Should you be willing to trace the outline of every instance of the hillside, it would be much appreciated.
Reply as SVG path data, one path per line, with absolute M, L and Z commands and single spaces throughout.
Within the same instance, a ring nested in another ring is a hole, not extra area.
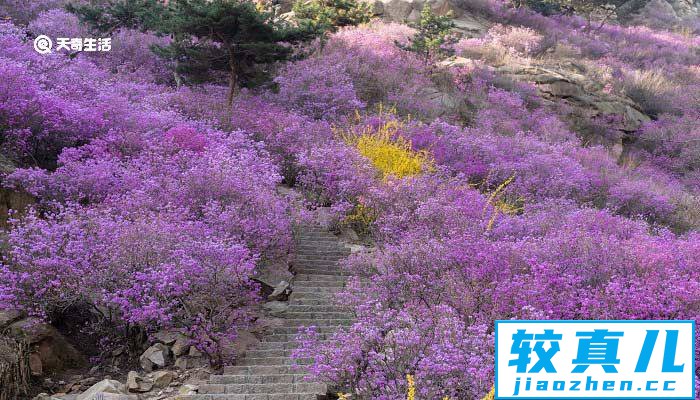
M 19 399 L 90 400 L 97 392 L 115 400 L 170 399 L 406 399 L 484 399 L 494 387 L 494 321 L 513 319 L 582 320 L 700 320 L 700 4 L 685 0 L 630 1 L 584 15 L 566 8 L 544 12 L 533 5 L 490 0 L 375 0 L 358 12 L 357 21 L 323 25 L 290 3 L 239 3 L 250 29 L 229 30 L 230 10 L 215 22 L 208 1 L 134 2 L 139 22 L 76 11 L 59 0 L 0 1 L 0 112 L 3 205 L 0 280 L 0 400 Z M 110 50 L 35 51 L 37 35 L 59 38 L 111 38 Z M 695 369 L 700 365 L 700 337 L 695 338 Z M 184 20 L 172 16 L 188 3 Z M 700 400 L 700 376 L 696 377 L 696 398 Z

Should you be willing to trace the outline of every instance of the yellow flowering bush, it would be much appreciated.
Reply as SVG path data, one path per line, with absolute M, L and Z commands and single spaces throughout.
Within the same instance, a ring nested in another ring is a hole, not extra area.
M 432 160 L 427 151 L 414 151 L 409 141 L 397 133 L 402 125 L 400 121 L 391 119 L 376 128 L 370 127 L 365 127 L 359 132 L 352 130 L 339 133 L 347 143 L 356 147 L 363 156 L 369 159 L 376 169 L 381 173 L 383 178 L 391 176 L 402 178 L 415 175 L 432 169 Z
M 499 214 L 515 215 L 523 210 L 522 199 L 517 199 L 514 201 L 507 199 L 504 195 L 505 189 L 515 180 L 515 174 L 514 174 L 500 184 L 494 189 L 485 193 L 489 195 L 488 196 L 486 207 L 484 213 L 488 211 L 488 206 L 493 206 L 487 227 L 487 230 L 491 230 Z

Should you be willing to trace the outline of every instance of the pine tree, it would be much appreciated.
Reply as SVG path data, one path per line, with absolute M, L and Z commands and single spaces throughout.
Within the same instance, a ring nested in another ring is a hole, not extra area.
M 298 32 L 273 21 L 271 14 L 257 9 L 253 2 L 242 0 L 171 0 L 169 4 L 169 17 L 161 23 L 160 30 L 170 33 L 176 38 L 171 45 L 156 50 L 178 61 L 178 71 L 195 79 L 201 78 L 212 70 L 228 73 L 229 86 L 228 105 L 232 104 L 234 96 L 240 87 L 250 82 L 250 72 L 255 64 L 264 64 L 285 59 L 290 53 L 290 47 L 282 45 L 283 41 L 294 41 L 299 38 Z
M 174 61 L 176 77 L 185 76 L 192 82 L 209 80 L 219 72 L 227 73 L 229 84 L 228 105 L 232 104 L 235 95 L 241 86 L 248 86 L 255 82 L 255 66 L 285 59 L 291 52 L 290 46 L 281 43 L 292 43 L 309 37 L 308 33 L 276 22 L 272 19 L 272 14 L 257 8 L 254 2 L 243 0 L 171 0 L 165 3 L 159 0 L 110 0 L 106 3 L 70 7 L 81 19 L 101 31 L 109 31 L 122 27 L 149 30 L 172 36 L 171 45 L 153 48 L 157 54 Z
M 400 48 L 417 53 L 426 63 L 441 55 L 449 55 L 450 50 L 444 46 L 452 42 L 451 32 L 455 26 L 449 14 L 441 16 L 436 15 L 431 9 L 427 2 L 421 12 L 421 17 L 419 22 L 416 27 L 417 31 L 415 35 L 409 39 L 409 45 L 397 44 Z
M 305 30 L 317 36 L 323 37 L 327 32 L 335 32 L 339 27 L 354 26 L 369 22 L 373 15 L 372 11 L 369 4 L 355 0 L 299 0 L 294 4 L 293 9 L 296 19 Z
M 143 30 L 153 30 L 162 21 L 167 18 L 167 9 L 161 0 L 110 0 L 102 2 L 81 3 L 75 4 L 70 3 L 66 7 L 69 12 L 76 14 L 82 21 L 98 32 L 109 33 L 121 28 L 127 28 Z

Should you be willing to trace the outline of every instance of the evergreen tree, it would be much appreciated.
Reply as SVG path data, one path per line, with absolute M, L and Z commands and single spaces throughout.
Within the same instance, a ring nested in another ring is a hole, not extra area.
M 373 15 L 369 4 L 355 0 L 299 0 L 294 4 L 293 9 L 295 16 L 301 27 L 306 31 L 323 38 L 327 32 L 335 32 L 338 28 L 348 26 L 355 26 L 369 22 Z
M 228 105 L 232 104 L 235 95 L 241 86 L 249 86 L 255 82 L 256 65 L 269 63 L 287 58 L 292 48 L 282 42 L 293 43 L 309 36 L 300 29 L 294 29 L 273 21 L 271 13 L 258 9 L 253 2 L 245 0 L 171 0 L 165 4 L 158 0 L 110 0 L 105 3 L 71 7 L 83 20 L 101 31 L 107 31 L 122 27 L 128 27 L 154 31 L 172 36 L 173 40 L 168 46 L 154 48 L 155 53 L 174 61 L 177 81 L 180 75 L 187 76 L 191 82 L 209 80 L 219 71 L 228 75 L 229 86 Z
M 174 0 L 170 2 L 170 17 L 162 23 L 161 29 L 174 35 L 177 39 L 169 46 L 157 49 L 158 52 L 177 60 L 179 72 L 198 80 L 204 77 L 212 70 L 224 71 L 228 74 L 229 86 L 228 104 L 231 104 L 236 93 L 240 86 L 249 83 L 249 73 L 254 64 L 262 64 L 284 59 L 290 54 L 290 47 L 281 45 L 282 41 L 295 39 L 294 32 L 274 22 L 269 13 L 258 10 L 252 2 L 242 0 Z
M 452 30 L 455 26 L 449 14 L 441 16 L 437 15 L 431 10 L 430 6 L 426 3 L 421 12 L 421 17 L 416 27 L 417 31 L 415 35 L 409 39 L 409 45 L 396 44 L 403 49 L 417 53 L 422 59 L 428 62 L 439 56 L 451 54 L 451 51 L 444 46 L 450 44 L 455 40 L 451 35 Z
M 67 10 L 77 15 L 81 21 L 85 23 L 98 32 L 107 33 L 111 32 L 120 28 L 127 28 L 143 30 L 155 30 L 159 23 L 167 18 L 167 9 L 161 0 L 107 0 L 105 1 L 92 2 L 88 4 L 73 4 L 71 3 L 66 6 Z

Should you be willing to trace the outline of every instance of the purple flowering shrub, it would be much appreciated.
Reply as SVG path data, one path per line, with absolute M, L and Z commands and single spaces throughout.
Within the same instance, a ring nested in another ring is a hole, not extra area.
M 111 310 L 101 324 L 118 328 L 137 327 L 149 332 L 164 328 L 174 328 L 188 334 L 199 348 L 213 356 L 213 362 L 221 362 L 222 345 L 235 336 L 236 330 L 251 321 L 250 306 L 256 301 L 258 288 L 252 281 L 258 260 L 286 257 L 291 242 L 287 206 L 274 190 L 280 178 L 264 152 L 240 132 L 225 133 L 198 125 L 181 124 L 167 130 L 138 135 L 109 134 L 82 147 L 64 150 L 54 173 L 38 169 L 19 169 L 9 176 L 10 182 L 34 192 L 48 216 L 46 220 L 34 213 L 16 225 L 11 235 L 12 254 L 5 260 L 0 279 L 4 304 L 22 308 L 50 319 L 55 318 L 63 306 L 85 303 Z M 57 203 L 82 205 L 56 208 Z
M 681 239 L 663 230 L 650 236 L 647 224 L 612 215 L 605 211 L 581 208 L 568 201 L 542 202 L 526 209 L 522 215 L 501 215 L 491 230 L 487 222 L 490 214 L 488 199 L 464 183 L 460 190 L 455 182 L 434 176 L 398 186 L 389 204 L 376 199 L 383 215 L 376 222 L 390 239 L 369 255 L 352 257 L 347 266 L 354 276 L 342 302 L 351 304 L 359 319 L 348 330 L 334 335 L 331 342 L 319 343 L 312 332 L 304 335 L 304 344 L 297 355 L 314 359 L 312 373 L 362 393 L 372 393 L 372 398 L 396 398 L 407 390 L 402 378 L 406 373 L 416 374 L 416 387 L 430 398 L 480 398 L 489 391 L 493 378 L 490 358 L 493 344 L 489 334 L 494 319 L 700 319 L 696 300 L 700 294 L 700 281 L 697 276 L 697 261 L 688 259 L 698 245 L 696 236 Z M 459 349 L 462 355 L 451 368 L 444 365 L 447 354 L 432 349 Z
M 344 68 L 351 79 L 355 90 L 360 100 L 371 106 L 378 104 L 395 107 L 402 113 L 427 117 L 438 114 L 434 104 L 429 101 L 426 91 L 434 86 L 427 73 L 425 64 L 416 57 L 414 53 L 403 50 L 396 46 L 396 42 L 405 43 L 413 33 L 412 29 L 404 25 L 375 23 L 368 26 L 342 30 L 330 37 L 320 56 L 324 61 Z
M 260 142 L 282 168 L 286 184 L 296 184 L 306 195 L 308 200 L 317 205 L 336 205 L 341 214 L 375 184 L 377 174 L 357 150 L 349 146 L 336 136 L 328 122 L 317 120 L 285 110 L 260 98 L 249 98 L 234 104 L 232 125 L 243 129 Z
M 273 97 L 282 104 L 295 107 L 302 112 L 315 118 L 322 119 L 332 118 L 364 108 L 364 103 L 358 99 L 352 82 L 343 65 L 332 62 L 327 58 L 311 58 L 297 62 L 287 64 L 275 79 L 275 83 L 279 86 L 279 94 Z
M 53 40 L 57 40 L 54 38 L 78 38 L 89 37 L 89 29 L 81 24 L 77 16 L 64 10 L 56 8 L 45 11 L 40 14 L 28 24 L 27 29 L 33 36 L 44 35 L 49 36 Z
M 65 0 L 49 0 L 31 1 L 31 2 L 23 0 L 3 0 L 0 4 L 0 19 L 9 18 L 15 25 L 23 25 L 28 23 L 45 11 L 63 7 L 68 2 Z
M 1 306 L 19 307 L 35 315 L 50 319 L 69 307 L 87 303 L 97 314 L 99 322 L 113 329 L 126 335 L 129 329 L 140 327 L 150 332 L 160 329 L 178 329 L 188 334 L 198 348 L 214 357 L 216 362 L 221 362 L 221 345 L 235 337 L 237 329 L 248 324 L 251 318 L 251 307 L 256 301 L 257 285 L 251 280 L 256 260 L 245 246 L 224 238 L 203 223 L 183 220 L 184 210 L 173 209 L 170 213 L 125 212 L 119 215 L 108 209 L 96 209 L 70 206 L 41 218 L 33 213 L 13 228 L 9 240 L 10 252 L 3 264 L 0 282 Z
M 288 204 L 275 190 L 281 179 L 279 168 L 266 150 L 243 131 L 214 129 L 215 119 L 193 108 L 185 112 L 182 106 L 201 94 L 194 91 L 172 89 L 157 83 L 160 79 L 148 63 L 136 56 L 132 61 L 147 69 L 130 68 L 122 61 L 56 54 L 42 56 L 33 51 L 24 31 L 4 22 L 0 31 L 0 69 L 7 78 L 0 85 L 3 153 L 13 156 L 21 167 L 2 179 L 5 186 L 26 190 L 37 198 L 37 208 L 14 221 L 0 270 L 0 307 L 16 307 L 51 321 L 61 320 L 63 312 L 77 306 L 91 311 L 92 329 L 112 343 L 131 339 L 138 332 L 150 333 L 160 329 L 174 329 L 187 334 L 199 349 L 211 355 L 214 363 L 221 363 L 223 346 L 234 338 L 238 329 L 254 321 L 253 305 L 258 301 L 259 286 L 253 281 L 258 263 L 286 257 L 292 244 Z M 117 49 L 113 56 L 129 58 L 148 49 L 148 37 L 130 35 L 136 53 Z
M 84 144 L 99 131 L 103 123 L 83 107 L 43 89 L 26 64 L 0 58 L 0 73 L 5 77 L 0 85 L 0 123 L 3 127 L 2 144 L 3 151 L 22 164 L 49 167 L 54 165 L 56 156 L 63 147 Z
M 566 125 L 562 110 L 541 99 L 534 84 L 507 82 L 485 57 L 465 67 L 445 69 L 429 65 L 397 46 L 415 32 L 404 25 L 377 23 L 338 31 L 310 58 L 280 67 L 274 91 L 243 92 L 228 110 L 224 103 L 225 86 L 209 85 L 173 88 L 167 64 L 150 53 L 149 46 L 168 39 L 124 29 L 113 33 L 113 50 L 108 54 L 38 55 L 25 31 L 8 22 L 0 24 L 0 146 L 21 167 L 2 179 L 4 186 L 26 190 L 37 198 L 37 207 L 14 220 L 0 268 L 0 307 L 17 307 L 48 320 L 57 320 L 72 306 L 92 310 L 94 330 L 112 341 L 167 328 L 185 332 L 196 346 L 221 364 L 224 345 L 235 338 L 238 330 L 254 322 L 259 289 L 254 280 L 257 264 L 289 256 L 292 225 L 305 221 L 306 210 L 293 210 L 276 189 L 283 182 L 304 193 L 309 207 L 330 206 L 338 221 L 361 220 L 376 248 L 370 253 L 351 256 L 344 265 L 353 276 L 341 299 L 358 316 L 353 325 L 329 338 L 309 328 L 296 355 L 313 358 L 312 374 L 358 394 L 377 399 L 406 398 L 406 373 L 414 376 L 419 398 L 481 399 L 493 385 L 493 320 L 513 318 L 566 319 L 700 319 L 699 234 L 676 235 L 668 229 L 695 230 L 700 222 L 697 107 L 700 103 L 699 39 L 642 27 L 603 26 L 595 31 L 577 16 L 547 17 L 521 9 L 505 9 L 494 3 L 482 9 L 500 21 L 483 38 L 462 40 L 457 49 L 466 55 L 490 49 L 519 62 L 548 56 L 551 43 L 563 43 L 575 56 L 601 68 L 610 92 L 664 101 L 638 132 L 624 132 L 634 162 L 623 163 L 602 146 L 586 144 Z M 384 176 L 341 133 L 375 132 L 392 121 L 386 140 L 405 140 L 405 150 L 420 152 L 431 166 L 406 177 Z M 83 29 L 71 15 L 50 8 L 50 1 L 26 10 L 31 34 L 78 35 Z M 458 104 L 450 109 L 434 99 L 445 94 Z

